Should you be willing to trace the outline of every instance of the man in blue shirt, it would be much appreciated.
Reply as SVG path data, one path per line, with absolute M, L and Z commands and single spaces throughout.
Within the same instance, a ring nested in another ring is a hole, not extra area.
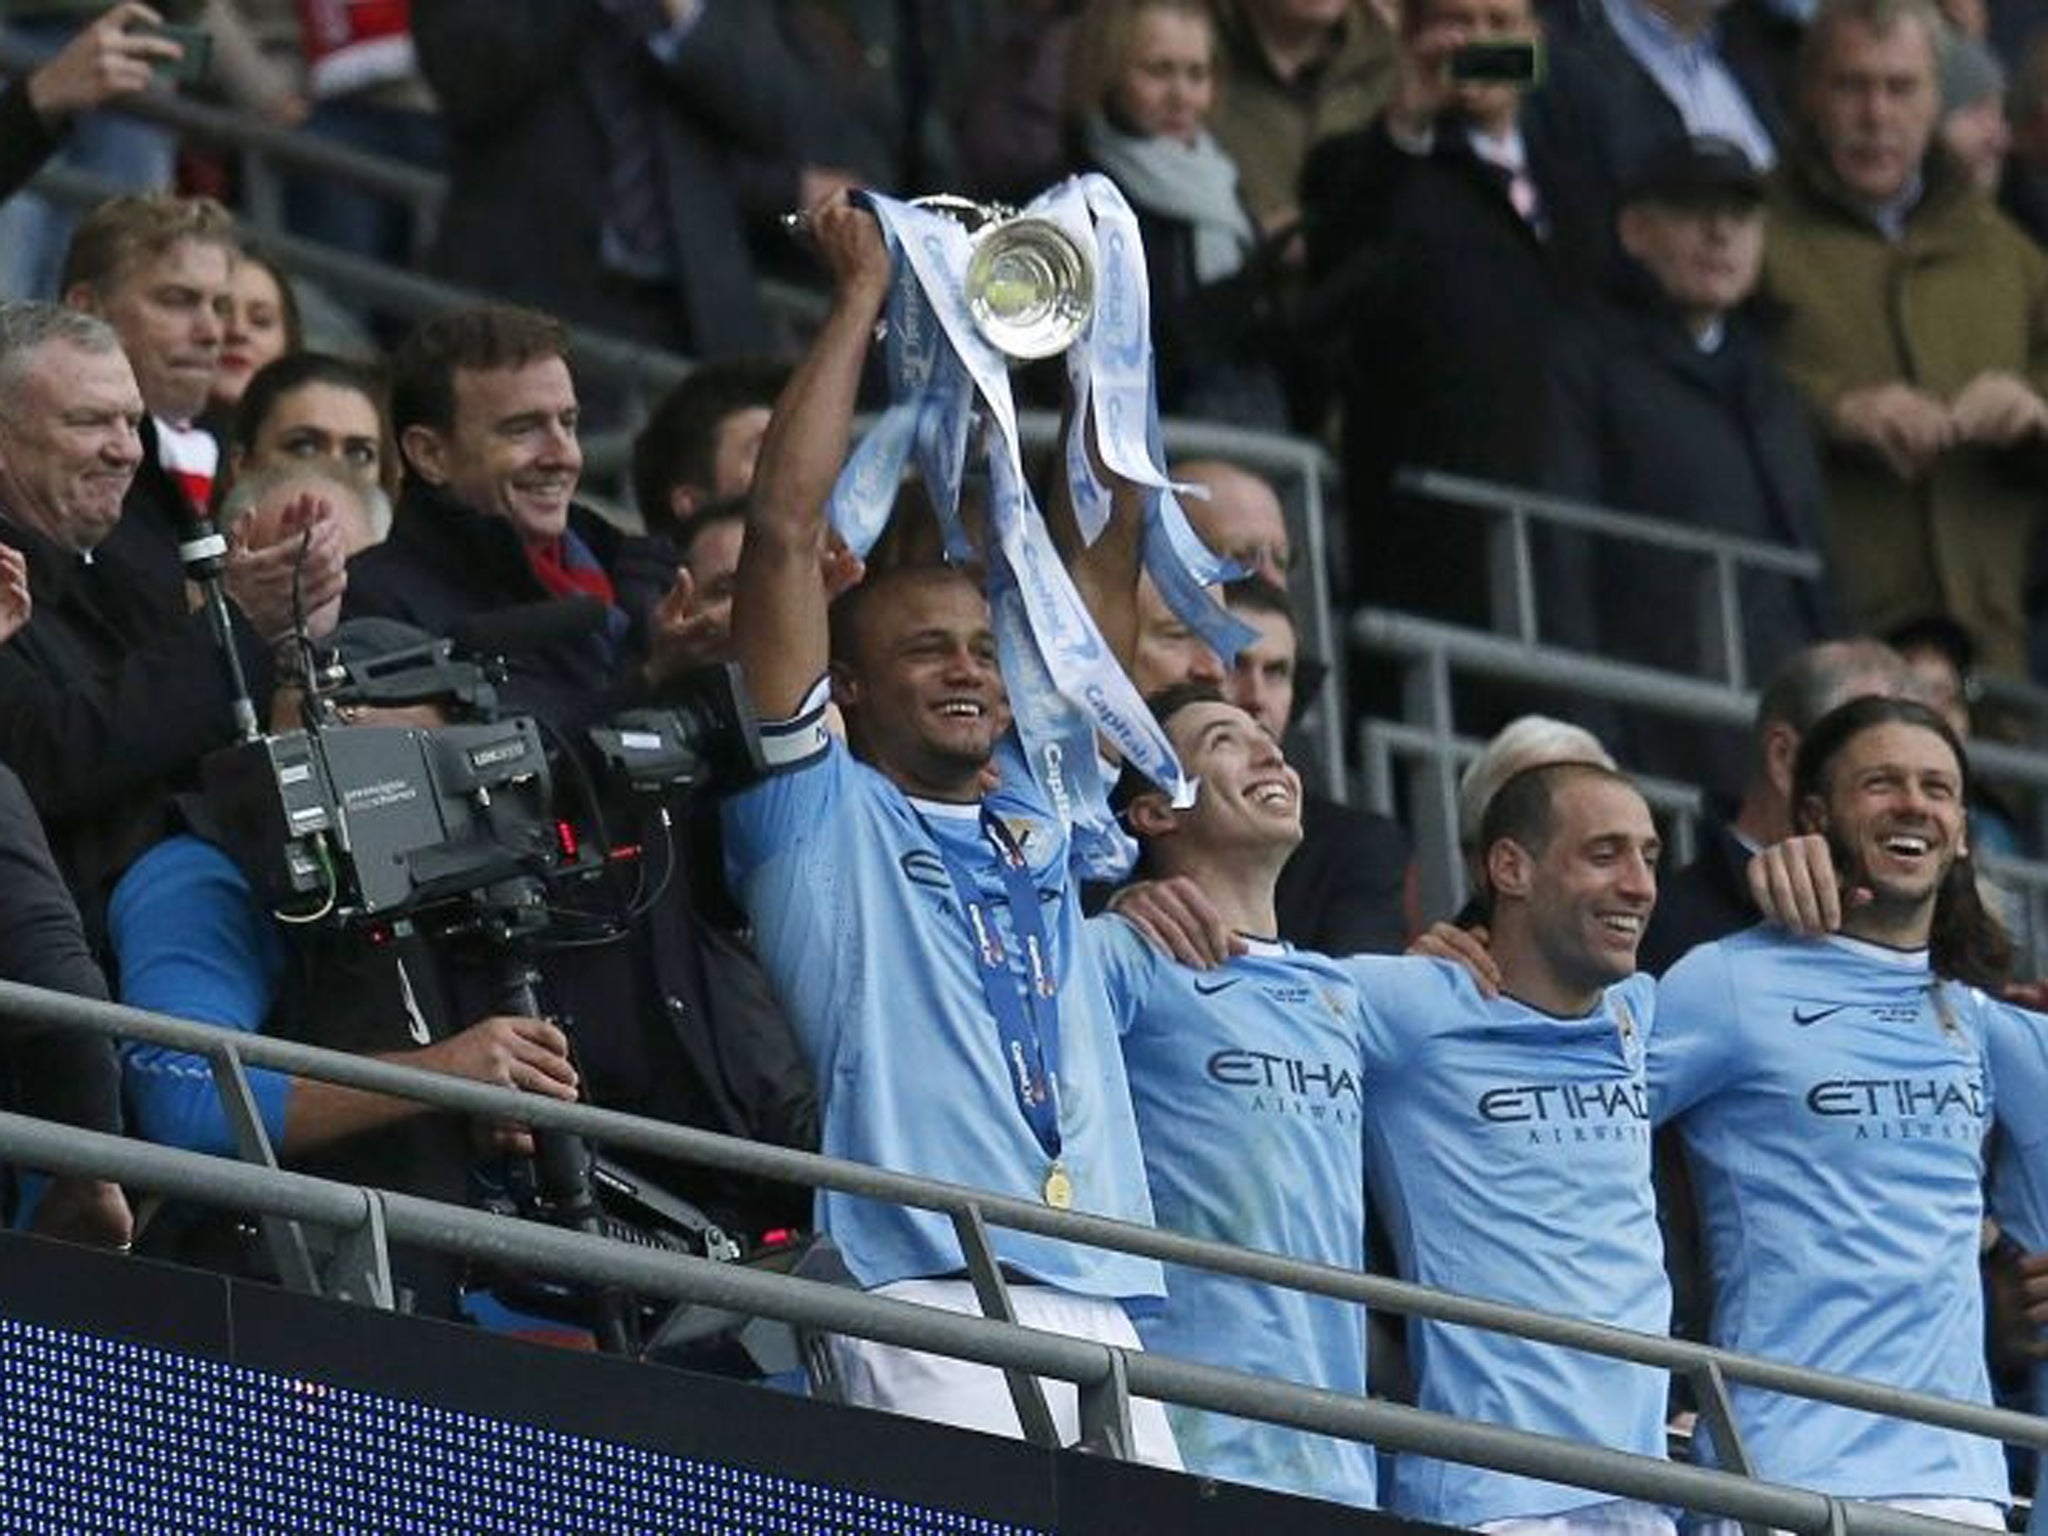
M 1144 874 L 1199 884 L 1247 947 L 1214 971 L 1169 964 L 1111 918 L 1098 925 L 1159 1218 L 1169 1228 L 1334 1264 L 1359 1264 L 1363 1213 L 1355 1197 L 1369 1172 L 1404 1276 L 1433 1286 L 1661 1334 L 1670 1311 L 1651 1194 L 1644 1046 L 1653 1024 L 1651 983 L 1634 975 L 1634 948 L 1655 893 L 1656 834 L 1643 800 L 1619 775 L 1592 765 L 1549 765 L 1513 777 L 1496 798 L 1483 833 L 1493 952 L 1506 995 L 1487 999 L 1464 968 L 1421 958 L 1329 960 L 1271 944 L 1274 876 L 1299 835 L 1299 782 L 1243 712 L 1177 689 L 1154 704 L 1202 788 L 1191 811 L 1174 812 L 1160 795 L 1137 796 L 1126 815 L 1145 848 Z M 1423 1408 L 1660 1456 L 1666 1383 L 1662 1372 L 1499 1335 L 1416 1320 L 1409 1329 Z M 1174 1268 L 1163 1313 L 1141 1325 L 1150 1347 L 1353 1392 L 1362 1373 L 1363 1319 L 1353 1308 Z M 1445 1523 L 1561 1531 L 1670 1532 L 1663 1510 L 1578 1489 L 1415 1457 L 1396 1463 L 1386 1504 L 1398 1513 Z M 1339 1442 L 1175 1410 L 1184 1452 L 1197 1470 L 1353 1498 L 1361 1479 Z M 1134 895 L 1120 911 L 1146 919 L 1147 903 Z
M 1502 977 L 1500 996 L 1488 998 L 1462 967 L 1412 960 L 1350 962 L 1376 1024 L 1366 1094 L 1367 1158 L 1374 1198 L 1381 1202 L 1403 1276 L 1433 1287 L 1663 1334 L 1671 1307 L 1652 1195 L 1645 1052 L 1657 1028 L 1651 982 L 1635 973 L 1635 949 L 1656 894 L 1657 835 L 1643 798 L 1616 772 L 1573 762 L 1530 768 L 1508 780 L 1489 803 L 1478 838 L 1489 949 Z M 1409 1329 L 1420 1407 L 1652 1455 L 1663 1454 L 1664 1372 L 1547 1345 L 1415 1319 Z M 1390 1508 L 1422 1519 L 1518 1532 L 1669 1532 L 1665 1511 L 1628 1500 L 1602 1500 L 1585 1490 L 1413 1456 L 1394 1466 Z
M 106 926 L 122 1003 L 243 1032 L 298 1040 L 564 1100 L 579 1098 L 580 1079 L 564 1033 L 553 1021 L 490 1012 L 490 977 L 437 951 L 408 921 L 376 934 L 332 924 L 288 924 L 275 917 L 212 830 L 213 817 L 196 798 L 180 804 L 191 827 L 152 846 L 129 866 L 111 892 Z M 256 1066 L 246 1071 L 257 1115 L 283 1164 L 296 1170 L 466 1204 L 481 1148 L 467 1119 L 415 1102 Z M 135 1133 L 158 1144 L 224 1156 L 238 1153 L 234 1130 L 203 1058 L 166 1047 L 130 1041 L 121 1052 L 122 1089 Z M 237 1272 L 269 1269 L 235 1222 L 195 1208 L 173 1206 L 151 1224 L 140 1245 L 154 1256 Z M 445 1254 L 400 1245 L 392 1254 L 392 1275 L 408 1309 L 437 1317 L 457 1314 L 463 1265 Z M 363 663 L 409 650 L 429 637 L 388 621 L 358 620 L 335 631 L 335 654 Z M 399 707 L 350 705 L 346 730 L 374 726 L 428 729 L 448 723 L 437 700 Z M 272 725 L 283 730 L 296 724 L 301 693 L 294 687 L 277 691 Z M 503 1150 L 531 1150 L 526 1133 L 498 1126 L 490 1139 Z M 274 521 L 274 508 L 249 515 Z
M 1999 979 L 2010 953 L 1979 901 L 1966 854 L 1966 758 L 1940 717 L 1909 700 L 1866 696 L 1829 712 L 1804 736 L 1795 765 L 1793 802 L 1799 827 L 1824 839 L 1842 886 L 1840 933 L 1806 937 L 1760 927 L 1696 949 L 1663 979 L 1650 1065 L 1654 1112 L 1682 1132 L 1706 1234 L 1715 1305 L 1710 1340 L 1731 1349 L 1961 1400 L 1988 1403 L 1978 1265 L 1983 1141 L 1994 1107 L 1985 1036 L 2004 1009 L 1976 989 Z M 2007 1479 L 1998 1445 L 1982 1438 L 1736 1386 L 1732 1405 L 1758 1476 L 1988 1527 L 2002 1527 Z
M 726 802 L 724 825 L 732 881 L 754 923 L 757 948 L 817 1073 L 826 1153 L 1128 1220 L 1152 1220 L 1128 1088 L 1099 968 L 1084 939 L 1065 826 L 1014 744 L 987 603 L 973 579 L 953 568 L 904 566 L 873 577 L 827 609 L 825 503 L 845 456 L 862 363 L 890 286 L 890 263 L 871 217 L 840 200 L 814 214 L 811 227 L 836 286 L 832 312 L 779 402 L 760 456 L 733 604 L 732 647 L 763 719 L 774 776 Z M 993 1246 L 1013 1277 L 1020 1321 L 1135 1346 L 1125 1307 L 1156 1304 L 1164 1283 L 1156 1262 L 997 1229 Z M 976 1311 L 957 1240 L 945 1217 L 826 1192 L 817 1215 L 862 1285 L 958 1311 Z M 841 1396 L 1013 1436 L 1019 1425 L 999 1374 L 987 1368 L 843 1337 L 824 1344 Z M 1137 524 L 1122 495 L 1115 518 L 1088 554 L 1134 574 Z M 1139 1455 L 1178 1466 L 1162 1410 L 1141 1401 L 1132 1412 Z M 828 663 L 848 742 L 824 729 Z M 1075 1436 L 1074 1394 L 1050 1392 L 1065 1437 Z
M 1177 812 L 1162 793 L 1133 796 L 1124 815 L 1144 850 L 1141 874 L 1193 881 L 1244 947 L 1215 971 L 1176 964 L 1117 916 L 1091 922 L 1119 1028 L 1159 1224 L 1174 1231 L 1355 1270 L 1364 1266 L 1363 1091 L 1367 1028 L 1355 983 L 1336 962 L 1277 941 L 1275 890 L 1279 873 L 1301 840 L 1302 789 L 1278 744 L 1251 716 L 1199 682 L 1168 688 L 1148 701 L 1199 787 L 1194 806 Z M 1148 1349 L 1354 1395 L 1366 1393 L 1366 1313 L 1355 1304 L 1187 1266 L 1169 1265 L 1167 1305 L 1138 1324 Z M 1376 1503 L 1373 1451 L 1359 1443 L 1174 1405 L 1168 1412 L 1189 1470 L 1364 1507 Z

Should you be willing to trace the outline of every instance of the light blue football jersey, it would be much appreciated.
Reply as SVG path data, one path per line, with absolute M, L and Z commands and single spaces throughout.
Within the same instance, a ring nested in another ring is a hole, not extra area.
M 757 950 L 817 1075 L 824 1152 L 886 1168 L 1039 1200 L 1050 1163 L 1019 1106 L 964 916 L 933 838 L 941 838 L 975 882 L 1004 937 L 1020 998 L 1027 986 L 997 857 L 981 830 L 978 807 L 914 803 L 834 738 L 819 754 L 726 800 L 723 815 L 729 873 L 753 924 Z M 1050 811 L 1012 738 L 998 753 L 1002 786 L 987 802 L 1020 844 L 1038 893 L 1058 991 L 1060 1160 L 1072 1180 L 1075 1209 L 1141 1223 L 1153 1220 L 1124 1067 L 1099 968 L 1083 934 L 1078 887 L 1069 874 L 1067 832 Z M 945 1216 L 822 1191 L 816 1215 L 863 1286 L 960 1272 L 962 1251 Z M 1162 1293 L 1157 1262 L 990 1227 L 997 1256 L 1022 1274 L 1076 1293 L 1150 1303 Z
M 2029 1253 L 2048 1250 L 2048 1016 L 2000 1003 L 1989 1003 L 1984 1011 L 1987 1055 L 1993 1085 L 1997 1125 L 1990 1183 L 1991 1209 L 2002 1230 Z M 2032 1372 L 2033 1412 L 2048 1413 L 2048 1363 L 2037 1363 Z M 2036 1497 L 2027 1529 L 2038 1536 L 2048 1531 L 2048 1498 Z
M 1357 1270 L 1363 1266 L 1365 1214 L 1362 1139 L 1363 1024 L 1356 987 L 1333 961 L 1278 945 L 1260 945 L 1213 971 L 1194 971 L 1158 953 L 1120 918 L 1091 922 L 1117 1019 L 1159 1225 L 1185 1234 Z M 1167 1265 L 1167 1305 L 1138 1324 L 1145 1346 L 1157 1352 L 1356 1395 L 1366 1391 L 1365 1314 L 1360 1306 L 1194 1267 Z M 1374 1452 L 1368 1445 L 1169 1404 L 1176 1439 L 1190 1471 L 1364 1507 L 1375 1502 Z
M 1678 1121 L 1699 1206 L 1713 1287 L 1713 1342 L 1738 1351 L 1971 1402 L 1988 1402 L 1977 1253 L 1982 1213 L 1982 1147 L 1993 1103 L 1983 1047 L 1988 1000 L 1967 986 L 1936 983 L 1925 951 L 1902 952 L 1840 936 L 1810 941 L 1760 927 L 1696 949 L 1663 978 L 1649 1064 L 1656 1119 Z M 1993 1441 L 1730 1383 L 1734 1409 L 1758 1475 L 1835 1494 L 1868 1498 L 1955 1497 L 2006 1501 L 2002 1453 Z
M 1342 962 L 1367 1004 L 1366 1146 L 1373 1198 L 1381 1204 L 1403 1275 L 1428 1286 L 1658 1334 L 1669 1329 L 1670 1299 L 1652 1188 L 1644 1046 L 1656 1027 L 1653 984 L 1643 975 L 1620 982 L 1584 1017 L 1560 1018 L 1511 998 L 1485 999 L 1462 967 L 1426 959 L 1358 957 Z M 1476 1329 L 1411 1319 L 1409 1333 L 1420 1407 L 1652 1456 L 1663 1456 L 1667 1376 L 1659 1370 Z M 1389 1507 L 1402 1514 L 1453 1525 L 1556 1514 L 1603 1501 L 1584 1489 L 1404 1454 L 1394 1464 Z

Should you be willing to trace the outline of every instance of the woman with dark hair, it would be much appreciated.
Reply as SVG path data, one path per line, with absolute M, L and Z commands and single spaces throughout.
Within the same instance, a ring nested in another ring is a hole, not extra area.
M 360 485 L 372 512 L 365 541 L 378 542 L 388 530 L 397 470 L 383 377 L 375 368 L 325 353 L 293 351 L 259 369 L 242 393 L 228 437 L 227 473 L 222 479 L 215 505 L 223 504 L 237 479 L 256 473 L 311 461 L 327 461 L 337 474 Z

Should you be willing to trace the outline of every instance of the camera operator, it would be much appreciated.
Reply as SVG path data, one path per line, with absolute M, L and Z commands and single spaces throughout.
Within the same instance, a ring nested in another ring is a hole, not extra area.
M 508 647 L 504 712 L 533 714 L 560 744 L 619 708 L 648 701 L 697 657 L 693 594 L 667 541 L 626 535 L 574 500 L 582 468 L 578 402 L 562 324 L 534 311 L 495 304 L 436 317 L 419 325 L 398 350 L 391 369 L 392 418 L 405 473 L 389 538 L 350 563 L 346 614 L 394 618 L 434 633 L 459 633 L 515 609 L 530 641 Z M 810 1074 L 751 951 L 720 915 L 718 860 L 685 815 L 675 829 L 647 806 L 603 814 L 612 838 L 647 850 L 612 883 L 613 942 L 555 949 L 541 963 L 551 1007 L 571 1025 L 587 1097 L 603 1106 L 804 1149 L 816 1147 L 817 1109 Z M 804 1224 L 806 1193 L 739 1183 L 685 1167 L 644 1168 L 737 1233 Z M 596 831 L 579 767 L 557 774 L 562 814 L 589 837 Z M 548 622 L 591 609 L 576 598 L 599 600 L 597 626 Z
M 207 751 L 231 737 L 231 692 L 216 639 L 204 614 L 165 615 L 150 579 L 118 552 L 101 547 L 122 517 L 123 500 L 141 459 L 142 395 L 114 331 L 95 317 L 44 303 L 0 307 L 0 541 L 24 555 L 35 613 L 0 655 L 0 757 L 18 772 L 45 821 L 55 853 L 76 895 L 90 934 L 96 932 L 106 891 L 133 855 L 165 835 L 169 793 Z M 269 692 L 270 645 L 293 630 L 294 586 L 310 612 L 332 604 L 344 580 L 326 506 L 309 500 L 262 538 L 243 530 L 231 543 L 223 575 L 233 643 L 259 698 Z
M 112 892 L 108 926 L 123 1002 L 226 1027 L 296 1039 L 565 1100 L 578 1096 L 564 1032 L 548 1020 L 486 1013 L 487 979 L 452 966 L 403 923 L 373 932 L 286 923 L 266 911 L 240 868 L 212 836 L 209 809 L 182 799 L 191 828 L 151 848 L 128 869 Z M 410 1101 L 253 1068 L 250 1083 L 265 1129 L 286 1166 L 452 1202 L 467 1202 L 479 1151 L 529 1149 L 525 1132 L 499 1125 L 478 1139 L 463 1120 Z M 236 1145 L 205 1063 L 161 1047 L 131 1044 L 122 1055 L 126 1095 L 137 1132 L 162 1144 L 232 1156 Z M 145 1251 L 239 1271 L 255 1268 L 251 1234 L 227 1220 L 181 1210 L 144 1232 Z M 393 1255 L 394 1280 L 423 1314 L 454 1314 L 460 1264 L 444 1255 L 398 1249 Z M 429 637 L 389 621 L 365 620 L 336 631 L 334 651 L 348 660 L 367 661 L 425 644 Z M 380 724 L 429 728 L 448 723 L 444 707 L 431 703 L 397 708 L 346 707 L 339 730 Z M 271 723 L 281 730 L 297 726 L 298 689 L 278 689 Z M 259 522 L 279 520 L 281 508 L 260 506 L 250 515 Z

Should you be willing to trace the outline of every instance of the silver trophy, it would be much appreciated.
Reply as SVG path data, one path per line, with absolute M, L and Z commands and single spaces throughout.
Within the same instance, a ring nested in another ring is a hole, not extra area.
M 945 193 L 914 199 L 915 205 L 952 216 L 966 228 L 971 240 L 969 264 L 963 281 L 964 296 L 977 329 L 990 344 L 1014 360 L 1029 361 L 1061 354 L 1080 336 L 1093 311 L 1096 283 L 1094 259 L 1063 227 L 1051 220 Z
M 1032 361 L 1063 353 L 1083 333 L 1095 304 L 1096 276 L 1094 256 L 1053 220 L 950 194 L 934 194 L 911 199 L 914 206 L 949 216 L 964 226 L 970 238 L 969 259 L 962 281 L 963 296 L 978 332 L 995 348 L 1015 361 Z M 785 214 L 784 226 L 800 237 L 809 223 L 804 213 Z

